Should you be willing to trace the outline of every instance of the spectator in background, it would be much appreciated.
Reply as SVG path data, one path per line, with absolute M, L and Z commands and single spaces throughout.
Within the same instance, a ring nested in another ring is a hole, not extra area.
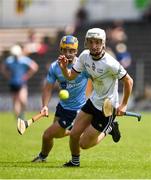
M 115 22 L 112 29 L 108 31 L 108 50 L 109 48 L 111 52 L 112 50 L 112 56 L 114 53 L 114 57 L 116 57 L 116 58 L 120 63 L 123 67 L 127 69 L 131 64 L 131 60 L 132 61 L 130 53 L 128 51 L 126 43 L 127 39 L 127 36 L 125 30 L 123 26 L 123 23 L 120 21 L 116 22 Z
M 116 57 L 120 64 L 126 69 L 131 65 L 131 56 L 129 52 L 127 51 L 127 47 L 125 43 L 118 43 L 116 46 Z
M 39 55 L 46 55 L 50 53 L 51 51 L 51 42 L 50 37 L 46 36 L 45 35 L 42 39 L 37 52 Z
M 85 7 L 83 3 L 78 9 L 75 15 L 75 18 L 73 24 L 68 25 L 65 29 L 65 34 L 77 34 L 80 28 L 84 27 L 88 22 L 89 16 L 88 12 Z
M 40 39 L 37 34 L 33 29 L 29 29 L 28 33 L 28 37 L 27 41 L 24 46 L 24 50 L 25 50 L 27 55 L 32 56 L 36 55 L 40 45 Z
M 5 61 L 2 65 L 2 73 L 7 80 L 9 85 L 12 97 L 13 103 L 13 109 L 16 116 L 16 117 L 20 117 L 23 118 L 25 109 L 27 102 L 28 92 L 27 81 L 37 72 L 38 68 L 38 64 L 28 57 L 24 55 L 23 49 L 22 47 L 18 45 L 14 45 L 10 50 L 11 54 Z
M 75 16 L 75 23 L 76 29 L 80 28 L 81 26 L 85 25 L 88 20 L 88 14 L 87 10 L 86 10 L 84 5 L 82 5 L 77 11 L 76 15 Z
M 151 1 L 150 3 L 146 9 L 143 15 L 143 18 L 144 20 L 149 22 L 150 24 L 151 22 Z

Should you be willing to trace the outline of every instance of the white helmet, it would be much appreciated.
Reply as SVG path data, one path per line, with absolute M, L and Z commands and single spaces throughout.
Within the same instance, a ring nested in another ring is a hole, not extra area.
M 106 39 L 106 34 L 104 30 L 99 28 L 91 28 L 93 29 L 89 29 L 86 34 L 85 38 L 88 39 L 86 38 L 91 38 L 100 39 L 104 41 L 105 43 Z

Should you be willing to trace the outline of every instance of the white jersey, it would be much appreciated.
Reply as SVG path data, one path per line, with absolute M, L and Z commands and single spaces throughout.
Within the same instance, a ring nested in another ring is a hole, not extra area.
M 102 106 L 105 99 L 108 98 L 110 99 L 115 107 L 117 107 L 119 103 L 118 94 L 118 79 L 120 79 L 124 77 L 127 73 L 125 69 L 121 66 L 119 62 L 106 52 L 104 56 L 101 59 L 97 60 L 93 60 L 89 50 L 84 50 L 80 55 L 78 61 L 74 64 L 73 68 L 75 71 L 80 73 L 81 72 L 85 70 L 87 71 L 90 76 L 92 80 L 93 86 L 93 91 L 91 96 L 90 99 L 95 107 L 100 110 L 102 110 Z

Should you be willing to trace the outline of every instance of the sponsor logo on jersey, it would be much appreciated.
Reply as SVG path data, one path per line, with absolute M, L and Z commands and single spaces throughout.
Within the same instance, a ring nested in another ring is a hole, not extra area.
M 67 87 L 67 82 L 63 81 L 65 82 L 60 82 L 60 85 L 62 89 L 66 89 Z
M 103 69 L 97 69 L 96 71 L 99 73 L 103 73 Z
M 87 63 L 85 63 L 85 67 L 91 68 L 89 67 L 91 66 Z
M 74 84 L 71 83 L 67 84 L 66 89 L 68 89 L 77 87 L 81 86 L 82 82 L 78 82 L 80 83 L 72 83 Z

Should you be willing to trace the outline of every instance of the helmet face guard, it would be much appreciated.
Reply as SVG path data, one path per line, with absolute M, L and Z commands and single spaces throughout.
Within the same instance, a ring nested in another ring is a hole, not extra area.
M 71 35 L 66 35 L 68 36 L 65 36 L 61 39 L 60 44 L 60 49 L 68 48 L 77 50 L 78 48 L 78 42 L 77 38 Z

